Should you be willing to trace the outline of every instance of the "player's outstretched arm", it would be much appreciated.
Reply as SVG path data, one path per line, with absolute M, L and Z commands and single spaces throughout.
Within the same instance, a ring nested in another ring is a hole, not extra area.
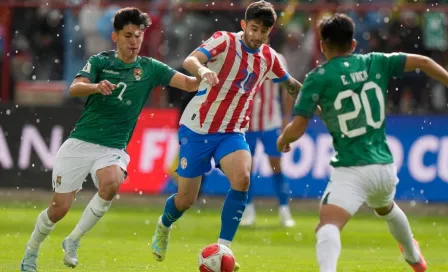
M 407 54 L 405 68 L 405 72 L 416 71 L 414 70 L 419 69 L 432 78 L 440 82 L 446 86 L 448 86 L 448 73 L 445 69 L 430 58 L 425 56 L 413 54 Z
M 208 62 L 208 57 L 202 52 L 196 50 L 189 55 L 185 60 L 183 66 L 190 74 L 207 82 L 213 86 L 219 83 L 218 77 L 217 77 L 216 73 L 212 71 L 203 65 L 204 63 Z
M 289 95 L 283 94 L 282 99 L 283 113 L 282 130 L 285 129 L 285 128 L 290 121 L 292 116 L 292 112 L 294 104 L 294 100 L 291 95 Z
M 302 116 L 295 116 L 292 121 L 288 124 L 280 136 L 278 137 L 277 142 L 277 147 L 280 152 L 289 152 L 291 149 L 290 144 L 298 140 L 305 132 L 308 125 L 308 119 Z
M 91 94 L 100 93 L 104 95 L 110 95 L 117 86 L 113 84 L 106 80 L 104 80 L 98 83 L 90 83 L 89 79 L 85 77 L 80 76 L 75 78 L 71 85 L 69 89 L 69 94 L 74 97 L 83 97 L 91 95 Z
M 282 88 L 291 96 L 295 99 L 297 98 L 299 92 L 302 85 L 301 83 L 292 77 L 289 77 L 288 79 L 280 83 Z
M 169 85 L 170 86 L 175 88 L 184 90 L 188 92 L 193 92 L 199 89 L 200 79 L 193 77 L 182 74 L 184 73 L 176 72 L 172 78 L 171 79 Z

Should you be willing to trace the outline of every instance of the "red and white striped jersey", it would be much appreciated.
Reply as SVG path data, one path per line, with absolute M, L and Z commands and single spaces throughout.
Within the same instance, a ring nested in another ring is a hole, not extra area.
M 279 58 L 275 50 L 264 44 L 258 49 L 252 50 L 245 45 L 242 40 L 243 31 L 238 33 L 224 32 L 215 32 L 212 37 L 205 42 L 197 49 L 205 54 L 209 59 L 206 66 L 217 74 L 219 83 L 213 87 L 202 80 L 197 94 L 189 103 L 183 113 L 179 123 L 200 134 L 239 132 L 243 133 L 248 129 L 253 98 L 256 92 L 267 78 L 271 79 L 275 82 L 281 82 L 288 79 L 289 75 Z
M 272 80 L 265 80 L 262 85 L 259 91 L 255 94 L 253 103 L 253 107 L 250 122 L 249 131 L 268 131 L 273 129 L 280 128 L 282 124 L 282 112 L 280 90 L 279 84 L 274 83 Z M 287 65 L 285 58 L 280 54 L 277 55 L 286 69 Z

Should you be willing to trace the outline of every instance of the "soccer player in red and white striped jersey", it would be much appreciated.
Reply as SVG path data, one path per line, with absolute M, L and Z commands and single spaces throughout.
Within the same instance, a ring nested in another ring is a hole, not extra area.
M 229 247 L 236 233 L 246 206 L 252 160 L 249 147 L 244 135 L 249 125 L 254 95 L 265 80 L 270 79 L 281 84 L 291 96 L 297 97 L 301 84 L 287 73 L 275 50 L 264 44 L 277 18 L 273 5 L 265 1 L 251 3 L 246 10 L 245 19 L 241 21 L 242 32 L 236 33 L 218 31 L 187 57 L 184 63 L 184 68 L 193 75 L 202 79 L 197 95 L 190 101 L 181 118 L 179 132 L 180 152 L 178 169 L 178 192 L 167 199 L 166 205 L 153 237 L 152 249 L 156 260 L 161 261 L 165 258 L 171 226 L 188 209 L 195 203 L 200 187 L 202 175 L 211 170 L 212 157 L 230 181 L 230 189 L 224 202 L 221 219 L 222 224 L 218 242 Z
M 290 212 L 289 203 L 290 192 L 288 180 L 283 176 L 281 166 L 281 152 L 277 151 L 276 143 L 277 139 L 285 125 L 291 120 L 293 103 L 292 97 L 287 94 L 280 95 L 281 90 L 280 85 L 271 80 L 265 80 L 260 89 L 254 97 L 253 107 L 249 129 L 246 134 L 246 140 L 249 145 L 252 157 L 255 155 L 258 139 L 263 145 L 265 154 L 268 155 L 270 164 L 272 168 L 273 173 L 272 177 L 273 181 L 273 188 L 278 200 L 278 205 L 279 219 L 281 224 L 286 227 L 291 227 L 295 226 L 295 222 Z M 247 205 L 240 224 L 243 226 L 250 226 L 254 224 L 256 217 L 255 206 L 253 202 L 253 198 L 257 182 L 256 177 L 252 174 L 250 186 L 248 193 L 248 198 Z M 286 61 L 282 55 L 278 54 L 280 62 L 286 67 Z

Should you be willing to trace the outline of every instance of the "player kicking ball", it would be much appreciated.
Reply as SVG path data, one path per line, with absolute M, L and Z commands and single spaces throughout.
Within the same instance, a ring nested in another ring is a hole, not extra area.
M 57 152 L 52 177 L 54 192 L 49 207 L 40 213 L 30 239 L 27 244 L 25 253 L 21 266 L 21 271 L 37 271 L 37 260 L 41 244 L 54 228 L 55 224 L 65 216 L 71 207 L 75 195 L 81 188 L 86 176 L 90 173 L 98 191 L 87 206 L 74 230 L 61 242 L 64 253 L 63 261 L 67 267 L 76 267 L 78 263 L 77 251 L 82 237 L 103 217 L 110 207 L 112 201 L 125 177 L 130 158 L 125 149 L 130 139 L 138 118 L 151 90 L 160 85 L 168 85 L 188 91 L 196 91 L 200 81 L 194 77 L 189 77 L 177 72 L 166 65 L 152 58 L 138 56 L 142 44 L 144 31 L 150 24 L 148 15 L 135 8 L 123 8 L 114 15 L 112 39 L 117 45 L 117 50 L 100 53 L 89 58 L 87 64 L 77 75 L 70 87 L 70 95 L 78 97 L 87 97 L 85 108 L 73 131 Z
M 320 211 L 320 221 L 316 229 L 317 242 L 316 249 L 320 272 L 335 272 L 341 249 L 340 233 L 344 226 L 357 211 L 363 203 L 374 209 L 376 215 L 386 221 L 392 235 L 399 244 L 405 259 L 415 272 L 427 271 L 427 265 L 417 243 L 413 237 L 407 217 L 394 201 L 398 178 L 392 155 L 387 143 L 385 129 L 387 87 L 390 79 L 403 73 L 419 69 L 448 87 L 448 73 L 434 61 L 425 56 L 401 53 L 385 54 L 381 53 L 359 54 L 352 54 L 357 43 L 353 38 L 355 26 L 353 22 L 347 15 L 337 14 L 323 20 L 319 25 L 321 50 L 328 61 L 315 69 L 307 76 L 293 111 L 294 119 L 286 128 L 276 144 L 281 152 L 287 152 L 291 149 L 290 144 L 300 138 L 304 133 L 317 105 L 321 107 L 321 117 L 333 139 L 333 143 L 336 153 L 330 164 L 335 168 L 323 196 Z
M 245 135 L 248 144 L 251 152 L 251 156 L 254 157 L 256 150 L 257 139 L 261 141 L 264 147 L 264 153 L 268 155 L 270 164 L 273 172 L 273 186 L 278 202 L 278 212 L 280 223 L 285 227 L 292 227 L 296 224 L 291 214 L 289 205 L 290 191 L 289 183 L 282 173 L 281 162 L 281 154 L 276 147 L 276 141 L 281 132 L 281 130 L 291 119 L 292 109 L 294 101 L 290 95 L 284 94 L 280 98 L 280 85 L 276 84 L 276 80 L 265 80 L 260 89 L 254 97 L 252 112 L 249 128 Z M 247 205 L 241 220 L 241 226 L 251 226 L 255 224 L 256 216 L 255 204 L 253 202 L 254 187 L 256 187 L 256 180 L 252 174 L 248 195 Z M 282 55 L 278 54 L 280 60 L 286 68 L 286 61 Z
M 221 219 L 221 228 L 218 243 L 229 246 L 234 238 L 246 206 L 252 161 L 250 151 L 244 135 L 249 123 L 253 97 L 266 78 L 273 79 L 281 83 L 290 95 L 297 96 L 301 84 L 290 76 L 281 63 L 275 50 L 264 44 L 276 20 L 276 14 L 271 3 L 259 1 L 249 5 L 245 13 L 245 18 L 241 23 L 243 31 L 238 33 L 217 32 L 184 60 L 184 68 L 191 74 L 203 79 L 196 95 L 189 103 L 181 117 L 179 133 L 180 150 L 178 171 L 178 192 L 167 199 L 164 211 L 158 222 L 152 241 L 152 251 L 156 260 L 161 262 L 165 259 L 172 224 L 176 221 L 195 203 L 201 185 L 201 176 L 211 170 L 211 159 L 213 158 L 230 182 L 230 187 L 223 205 Z

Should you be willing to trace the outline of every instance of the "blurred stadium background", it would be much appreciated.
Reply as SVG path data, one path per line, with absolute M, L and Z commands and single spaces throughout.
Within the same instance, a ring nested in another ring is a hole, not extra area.
M 22 252 L 40 208 L 45 206 L 51 192 L 51 173 L 54 156 L 80 116 L 84 100 L 68 97 L 68 87 L 89 56 L 114 47 L 110 38 L 111 20 L 115 11 L 124 6 L 136 6 L 149 13 L 153 24 L 146 32 L 141 54 L 156 58 L 181 71 L 184 58 L 216 30 L 240 31 L 239 21 L 244 18 L 245 7 L 250 1 L 204 1 L 158 0 L 150 1 L 76 0 L 1 0 L 0 5 L 0 196 L 0 207 L 4 207 L 0 222 L 0 244 L 14 244 L 12 252 L 0 252 L 0 271 L 16 271 Z M 272 1 L 280 17 L 271 35 L 271 46 L 286 57 L 292 76 L 303 81 L 307 72 L 323 61 L 318 46 L 316 23 L 323 15 L 335 12 L 347 12 L 357 24 L 358 52 L 380 51 L 417 53 L 431 57 L 444 67 L 448 67 L 448 0 L 284 0 Z M 399 171 L 400 181 L 396 196 L 411 214 L 415 211 L 418 233 L 435 236 L 426 237 L 442 250 L 448 245 L 439 226 L 447 226 L 444 216 L 448 197 L 448 93 L 445 87 L 417 71 L 390 82 L 388 94 L 388 137 Z M 285 230 L 267 227 L 256 230 L 264 246 L 246 265 L 249 271 L 298 271 L 315 271 L 312 230 L 317 218 L 317 202 L 325 187 L 331 170 L 328 165 L 332 150 L 330 137 L 319 120 L 315 120 L 304 137 L 282 159 L 285 176 L 291 180 L 293 211 L 299 222 L 304 219 L 290 234 L 284 236 Z M 179 114 L 190 97 L 178 90 L 169 88 L 154 90 L 141 116 L 128 150 L 131 156 L 129 176 L 121 188 L 121 204 L 116 213 L 129 211 L 145 229 L 145 244 L 150 238 L 157 215 L 162 211 L 163 197 L 176 190 L 170 176 L 171 165 L 177 154 L 177 130 Z M 205 235 L 208 240 L 200 240 L 188 251 L 191 257 L 203 246 L 214 241 L 216 232 L 201 234 L 198 213 L 226 193 L 229 184 L 218 170 L 212 170 L 208 175 L 196 213 L 179 223 L 195 235 Z M 257 172 L 256 193 L 262 197 L 257 201 L 265 209 L 263 225 L 275 222 L 275 203 L 270 200 L 273 194 L 268 160 L 260 147 L 256 155 L 253 171 Z M 159 270 L 152 261 L 149 248 L 141 249 L 146 252 L 136 254 L 152 265 L 144 265 L 129 259 L 131 265 L 117 270 L 108 264 L 114 260 L 114 255 L 99 264 L 87 263 L 83 271 L 193 271 L 195 260 L 188 260 L 187 270 L 177 270 L 169 263 Z M 297 247 L 293 242 L 310 242 L 298 253 L 308 261 L 308 266 L 293 260 L 294 268 L 280 267 L 281 259 L 290 261 L 298 254 L 276 257 L 277 263 L 260 268 L 257 260 L 273 255 L 271 246 Z M 353 259 L 343 255 L 349 268 L 340 271 L 407 271 L 403 263 L 395 264 L 398 253 L 394 247 L 384 270 L 349 265 L 351 259 L 375 263 L 376 255 L 366 260 L 362 254 Z M 244 256 L 252 243 L 250 230 L 240 230 L 241 244 L 236 243 L 236 252 Z M 363 242 L 353 239 L 352 251 L 365 253 L 376 246 L 378 235 Z M 97 240 L 120 220 L 112 209 L 97 232 Z M 51 250 L 44 259 L 47 264 L 43 271 L 53 271 L 51 267 L 62 265 L 57 252 L 53 261 Z M 374 224 L 372 216 L 354 223 L 359 236 L 367 235 L 362 227 Z M 219 200 L 209 208 L 215 212 L 208 227 L 219 227 Z M 93 185 L 87 181 L 79 202 L 87 201 Z M 76 212 L 65 221 L 67 233 L 80 216 Z M 444 256 L 428 257 L 439 265 L 448 262 Z M 448 271 L 448 267 L 441 267 L 430 271 Z M 58 247 L 59 239 L 47 247 Z M 101 251 L 102 247 L 87 243 L 91 247 Z M 19 239 L 12 234 L 19 232 Z M 183 253 L 179 248 L 172 251 Z M 139 247 L 132 243 L 131 249 Z

